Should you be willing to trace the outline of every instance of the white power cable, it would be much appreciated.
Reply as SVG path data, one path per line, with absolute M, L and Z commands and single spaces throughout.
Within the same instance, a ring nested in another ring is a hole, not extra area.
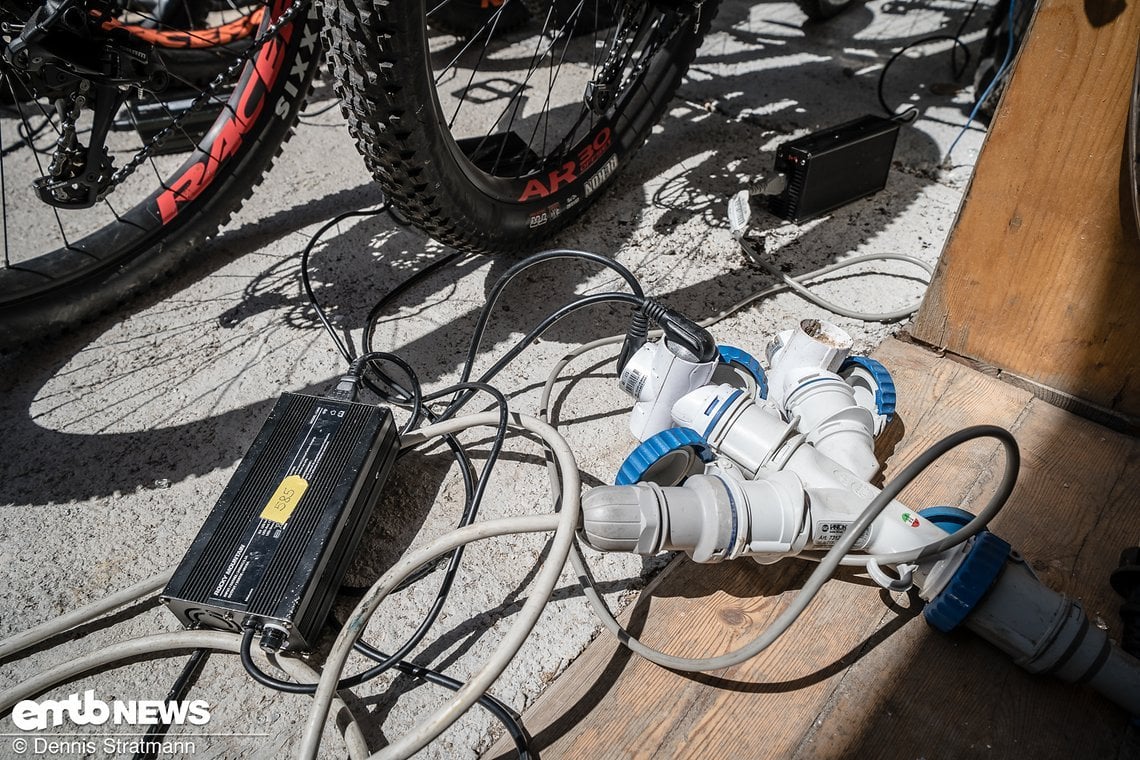
M 176 568 L 171 567 L 147 579 L 22 632 L 14 635 L 0 642 L 0 659 L 4 659 L 59 634 L 95 619 L 121 606 L 137 602 L 164 587 Z
M 369 594 L 355 610 L 339 635 L 325 663 L 297 757 L 315 759 L 319 745 L 320 733 L 329 712 L 329 695 L 343 671 L 348 653 L 381 602 L 401 581 L 423 564 L 460 546 L 490 537 L 557 530 L 562 522 L 559 515 L 550 514 L 481 521 L 442 536 L 424 547 L 406 555 L 371 588 Z M 411 732 L 369 757 L 374 758 L 408 757 L 444 731 L 484 694 L 513 657 L 537 620 L 537 615 L 520 618 L 476 677 L 468 680 L 448 703 L 416 726 Z M 529 606 L 535 606 L 540 615 L 549 595 L 530 595 L 522 613 L 530 613 Z M 564 561 L 555 568 L 561 572 Z
M 811 292 L 803 281 L 865 262 L 892 260 L 905 262 L 923 269 L 929 276 L 933 278 L 933 267 L 915 257 L 898 253 L 873 254 L 858 256 L 836 263 L 797 278 L 793 278 L 765 259 L 754 240 L 747 235 L 751 216 L 750 191 L 743 190 L 731 196 L 727 208 L 729 225 L 732 235 L 750 259 L 799 295 L 815 305 L 842 316 L 868 322 L 892 322 L 907 318 L 917 310 L 921 300 L 908 307 L 889 312 L 877 313 L 859 311 L 835 303 Z M 744 303 L 761 296 L 755 294 Z M 929 279 L 923 283 L 929 285 Z M 730 312 L 738 307 L 731 307 Z
M 866 322 L 892 322 L 904 319 L 914 314 L 920 306 L 921 298 L 913 304 L 894 311 L 879 313 L 859 311 L 837 304 L 814 293 L 806 287 L 805 282 L 838 271 L 864 263 L 891 260 L 904 262 L 918 267 L 932 277 L 934 269 L 931 265 L 910 255 L 892 252 L 857 256 L 832 264 L 799 277 L 791 277 L 772 264 L 766 261 L 752 242 L 742 238 L 739 243 L 751 260 L 773 276 L 781 280 L 782 288 L 790 289 L 813 304 L 838 315 Z M 762 296 L 754 294 L 743 303 L 749 303 Z M 739 306 L 730 307 L 729 313 L 736 310 Z M 929 279 L 923 283 L 929 285 Z
M 580 483 L 577 465 L 569 446 L 553 427 L 534 417 L 511 413 L 511 425 L 535 434 L 543 441 L 562 474 L 555 500 L 556 514 L 518 517 L 479 522 L 440 537 L 421 549 L 406 555 L 372 586 L 356 607 L 334 642 L 325 664 L 297 756 L 311 760 L 316 757 L 322 731 L 336 686 L 354 644 L 383 600 L 405 577 L 436 557 L 473 541 L 500 535 L 555 530 L 547 558 L 535 579 L 533 588 L 516 619 L 482 669 L 448 701 L 409 732 L 371 757 L 380 759 L 408 757 L 444 731 L 484 694 L 507 666 L 529 634 L 553 592 L 571 549 L 580 511 Z M 403 447 L 416 446 L 431 438 L 460 431 L 474 426 L 499 424 L 499 413 L 489 412 L 446 421 L 408 433 L 402 442 Z
M 333 699 L 332 706 L 336 712 L 337 722 L 341 727 L 341 733 L 351 760 L 367 760 L 370 754 L 363 732 L 357 719 L 346 702 L 338 693 Z M 276 658 L 276 663 L 299 683 L 311 683 L 319 679 L 321 673 L 302 659 L 290 657 Z M 239 647 L 240 649 L 240 636 L 238 636 Z
M 33 698 L 60 684 L 68 682 L 93 670 L 115 664 L 128 659 L 160 652 L 200 648 L 236 652 L 237 636 L 228 632 L 199 630 L 195 631 L 179 631 L 140 637 L 103 647 L 96 651 L 68 660 L 41 672 L 0 694 L 0 712 L 6 712 L 20 701 Z
M 39 673 L 0 695 L 0 712 L 10 711 L 21 700 L 32 699 L 61 684 L 72 681 L 94 670 L 123 664 L 138 657 L 187 649 L 206 649 L 237 654 L 240 650 L 240 635 L 221 631 L 196 630 L 171 632 L 141 637 L 106 646 L 94 652 L 67 661 Z M 343 737 L 352 760 L 365 760 L 369 753 L 362 733 L 348 705 L 335 694 L 331 702 L 344 721 Z M 280 664 L 296 678 L 310 680 L 317 677 L 317 672 L 303 661 L 283 658 Z

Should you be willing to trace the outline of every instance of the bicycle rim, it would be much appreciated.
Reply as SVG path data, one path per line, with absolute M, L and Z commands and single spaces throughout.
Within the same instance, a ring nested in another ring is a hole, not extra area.
M 180 30 L 164 25 L 143 11 L 100 20 L 102 27 L 138 40 L 162 60 L 171 83 L 160 92 L 135 91 L 121 103 L 106 141 L 115 169 L 129 166 L 142 152 L 153 151 L 90 209 L 61 209 L 43 202 L 31 188 L 33 180 L 46 174 L 64 122 L 55 103 L 36 95 L 28 77 L 7 63 L 0 71 L 0 245 L 4 253 L 0 273 L 0 327 L 13 317 L 21 330 L 38 327 L 18 318 L 25 312 L 72 300 L 80 287 L 94 292 L 107 288 L 109 298 L 118 298 L 146 283 L 116 281 L 140 257 L 162 256 L 180 243 L 179 237 L 212 204 L 213 227 L 222 222 L 239 204 L 257 177 L 246 176 L 235 182 L 231 175 L 255 150 L 275 152 L 276 145 L 256 146 L 279 104 L 273 101 L 287 80 L 297 94 L 295 56 L 304 27 L 293 21 L 275 30 L 271 26 L 296 0 L 273 0 L 264 5 L 206 10 L 203 26 Z M 91 314 L 60 307 L 42 318 L 55 325 Z M 102 310 L 109 303 L 90 297 L 81 310 Z M 0 335 L 0 345 L 20 342 L 21 335 Z M 161 267 L 149 266 L 146 277 L 151 278 Z M 80 120 L 77 131 L 82 138 L 85 121 Z M 192 105 L 196 98 L 203 100 L 196 111 Z M 166 128 L 166 139 L 155 139 Z

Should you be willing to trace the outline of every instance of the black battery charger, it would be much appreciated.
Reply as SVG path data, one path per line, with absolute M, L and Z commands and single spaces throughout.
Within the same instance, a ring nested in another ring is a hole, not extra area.
M 268 650 L 310 651 L 319 635 L 370 516 L 391 471 L 400 444 L 391 413 L 385 408 L 342 400 L 287 393 L 278 400 L 160 597 L 185 626 L 239 632 L 251 628 L 261 632 L 261 647 Z
M 784 143 L 778 147 L 775 163 L 775 174 L 784 176 L 783 189 L 768 197 L 768 209 L 776 216 L 794 222 L 806 221 L 879 191 L 885 188 L 901 123 L 897 120 L 869 115 Z

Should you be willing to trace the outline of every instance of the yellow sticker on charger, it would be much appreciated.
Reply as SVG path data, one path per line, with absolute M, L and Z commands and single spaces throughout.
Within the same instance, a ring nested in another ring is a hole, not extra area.
M 279 524 L 284 525 L 293 512 L 309 485 L 305 479 L 298 475 L 289 475 L 283 479 L 262 511 L 260 517 Z

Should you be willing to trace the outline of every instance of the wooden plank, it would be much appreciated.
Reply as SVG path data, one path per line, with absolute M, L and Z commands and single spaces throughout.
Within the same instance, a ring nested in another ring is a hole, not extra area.
M 1117 757 L 1124 726 L 1123 716 L 1096 695 L 1049 678 L 1031 676 L 1015 666 L 1006 657 L 965 630 L 945 637 L 923 625 L 908 625 L 850 670 L 797 757 L 900 757 L 899 745 L 931 759 L 986 755 L 996 757 Z M 1015 545 L 1046 584 L 1081 600 L 1092 620 L 1103 620 L 1119 631 L 1118 600 L 1106 581 L 1124 544 L 1140 537 L 1140 471 L 1136 466 L 1140 450 L 1136 440 L 1108 430 L 1034 399 L 1014 430 L 1023 454 L 1020 482 L 1008 505 L 994 522 L 994 531 Z
M 944 437 L 962 428 L 979 424 L 993 424 L 1011 428 L 1016 424 L 1033 397 L 1029 392 L 993 380 L 954 361 L 932 359 L 932 354 L 916 346 L 889 339 L 874 354 L 889 368 L 898 388 L 906 390 L 898 394 L 898 412 L 895 422 L 878 443 L 876 453 L 884 465 L 884 478 L 890 479 L 917 454 Z M 919 508 L 942 505 L 967 507 L 976 495 L 981 482 L 988 478 L 994 466 L 1000 466 L 1000 444 L 984 440 L 959 447 L 939 460 L 902 493 L 902 500 Z M 892 442 L 901 438 L 901 446 Z
M 942 637 L 913 615 L 919 606 L 902 594 L 892 599 L 848 573 L 825 587 L 820 598 L 781 642 L 753 661 L 716 676 L 688 676 L 665 671 L 629 654 L 604 632 L 523 717 L 543 758 L 612 757 L 965 757 L 993 751 L 993 756 L 1028 756 L 1030 750 L 1042 759 L 1116 755 L 1126 720 L 1117 709 L 1066 685 L 1028 676 L 1001 655 L 967 633 Z M 892 372 L 900 392 L 898 422 L 886 437 L 887 471 L 893 473 L 934 440 L 965 425 L 989 422 L 1013 428 L 1024 451 L 1023 479 L 996 528 L 1020 546 L 1055 587 L 1087 600 L 1090 612 L 1118 626 L 1106 578 L 1123 540 L 1140 536 L 1138 443 L 1046 405 L 1024 392 L 911 345 L 889 340 L 875 354 Z M 746 561 L 711 566 L 675 561 L 625 617 L 647 641 L 676 653 L 696 655 L 722 652 L 756 635 L 781 608 L 810 568 L 791 561 L 765 568 Z M 960 503 L 977 508 L 1002 470 L 997 448 L 981 443 L 958 450 L 905 492 L 912 504 Z M 499 742 L 489 756 L 510 757 L 509 745 Z
M 1119 15 L 1107 23 L 1094 23 L 1085 12 L 1102 6 L 1071 0 L 1041 0 L 1034 22 L 988 136 L 958 218 L 912 332 L 922 341 L 990 364 L 1113 411 L 1133 421 L 1140 418 L 1140 340 L 1136 340 L 1137 306 L 1140 301 L 1140 244 L 1133 219 L 1125 156 L 1125 132 L 1140 23 L 1140 3 L 1111 6 Z
M 765 736 L 766 757 L 787 757 L 834 686 L 846 657 L 855 657 L 875 634 L 879 618 L 868 620 L 858 611 L 857 599 L 868 590 L 855 585 L 832 584 L 822 591 L 820 600 L 785 639 L 754 660 L 715 676 L 690 677 L 666 671 L 616 648 L 613 638 L 603 633 L 523 718 L 542 757 L 693 757 L 718 752 L 735 743 L 738 716 L 748 714 L 749 730 Z M 752 638 L 780 612 L 809 569 L 789 562 L 769 569 L 747 562 L 701 567 L 685 561 L 674 566 L 646 604 L 638 604 L 628 624 L 650 644 L 677 654 L 700 655 L 728 650 Z M 504 744 L 491 753 L 511 754 Z

